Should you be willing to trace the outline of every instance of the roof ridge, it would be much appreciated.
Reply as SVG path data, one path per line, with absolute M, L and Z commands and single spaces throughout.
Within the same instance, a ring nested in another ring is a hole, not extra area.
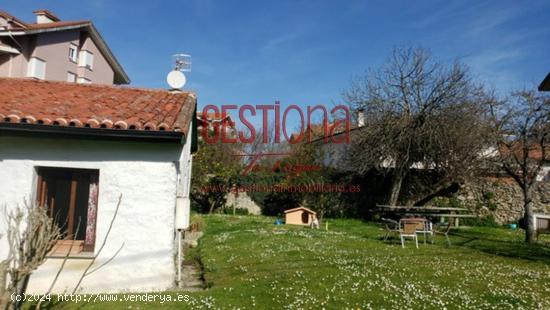
M 87 19 L 83 19 L 85 20 L 64 20 L 56 21 L 45 23 L 39 23 L 35 22 L 31 23 L 26 23 L 28 27 L 29 26 L 38 25 L 46 27 L 51 27 L 52 25 L 65 24 L 78 24 L 83 23 L 81 24 L 88 23 L 92 23 L 92 21 Z
M 156 88 L 138 87 L 123 85 L 96 84 L 94 83 L 88 84 L 82 83 L 78 83 L 63 81 L 42 80 L 38 80 L 34 78 L 26 78 L 4 77 L 0 77 L 0 81 L 5 80 L 9 81 L 12 80 L 17 80 L 25 82 L 29 82 L 51 84 L 59 84 L 75 86 L 82 87 L 87 87 L 104 88 L 122 90 L 133 90 L 163 93 L 169 95 L 179 95 L 183 94 L 188 95 L 192 95 L 196 97 L 196 93 L 193 91 L 186 91 L 172 92 L 167 89 Z

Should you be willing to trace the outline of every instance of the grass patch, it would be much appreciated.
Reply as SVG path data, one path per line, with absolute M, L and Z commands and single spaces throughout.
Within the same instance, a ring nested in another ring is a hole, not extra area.
M 166 308 L 196 308 L 250 309 L 254 308 L 319 309 L 371 309 L 388 308 L 469 309 L 473 308 L 486 309 L 550 308 L 550 247 L 543 245 L 529 246 L 523 243 L 523 231 L 512 231 L 500 228 L 481 227 L 460 229 L 451 236 L 453 246 L 447 247 L 443 238 L 438 237 L 435 244 L 422 245 L 416 250 L 410 240 L 404 250 L 395 239 L 387 243 L 380 240 L 384 232 L 376 225 L 354 220 L 330 220 L 329 231 L 290 226 L 274 226 L 273 218 L 257 216 L 242 216 L 212 215 L 204 217 L 206 229 L 197 251 L 192 254 L 195 259 L 199 255 L 204 268 L 204 277 L 210 288 L 203 292 L 188 294 L 189 302 L 167 302 L 162 305 Z M 133 303 L 117 302 L 79 304 L 79 308 L 95 308 L 146 309 L 159 307 L 159 303 Z M 62 303 L 55 305 L 72 309 L 76 304 Z M 175 299 L 178 293 L 170 292 Z

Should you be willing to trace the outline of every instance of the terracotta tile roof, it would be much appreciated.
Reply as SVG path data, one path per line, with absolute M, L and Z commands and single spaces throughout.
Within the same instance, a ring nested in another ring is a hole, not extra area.
M 74 26 L 85 26 L 89 25 L 92 21 L 84 20 L 82 21 L 63 21 L 44 23 L 38 23 L 26 24 L 26 28 L 15 28 L 11 29 L 12 31 L 19 30 L 29 30 L 48 29 L 61 27 Z
M 509 145 L 501 144 L 500 147 L 500 153 L 507 157 L 511 157 L 512 154 L 519 158 L 523 158 L 524 152 L 523 147 L 523 143 L 518 142 L 514 142 Z M 542 149 L 540 145 L 534 142 L 527 147 L 528 158 L 534 160 L 538 161 L 542 159 Z M 546 145 L 545 150 L 545 156 L 544 160 L 549 162 L 550 158 L 550 147 Z
M 10 20 L 14 21 L 18 24 L 18 27 L 12 27 L 9 31 L 21 31 L 30 30 L 47 29 L 60 27 L 73 26 L 80 26 L 86 26 L 92 23 L 88 20 L 74 21 L 57 21 L 45 23 L 27 23 L 4 11 L 0 11 L 0 17 Z
M 205 114 L 206 118 L 206 119 L 210 121 L 220 121 L 223 119 L 230 118 L 232 117 L 228 114 L 226 115 L 222 118 L 222 117 L 221 113 L 210 112 Z M 202 118 L 204 113 L 199 111 L 198 113 L 197 111 L 197 118 Z
M 7 12 L 3 11 L 0 11 L 0 16 L 9 21 L 12 21 L 16 23 L 24 26 L 26 23 L 12 15 Z
M 127 87 L 47 81 L 42 81 L 30 79 L 0 78 L 0 122 L 23 123 L 79 127 L 104 128 L 115 130 L 119 129 L 181 132 L 186 135 L 193 116 L 196 103 L 196 97 L 193 93 L 187 92 L 175 93 L 163 90 L 133 88 Z
M 220 123 L 223 121 L 225 125 L 231 127 L 235 127 L 235 123 L 229 114 L 228 114 L 223 117 L 222 117 L 221 113 L 216 113 L 212 112 L 210 113 L 206 113 L 206 115 L 204 115 L 201 111 L 197 112 L 197 119 L 199 123 L 200 124 L 204 125 L 204 123 L 208 123 L 212 125 L 215 124 Z
M 83 26 L 88 25 L 92 22 L 88 20 L 76 21 L 61 21 L 51 12 L 47 10 L 38 10 L 33 12 L 34 13 L 40 12 L 42 11 L 48 14 L 51 18 L 58 19 L 53 22 L 43 23 L 27 23 L 4 11 L 0 11 L 0 17 L 10 20 L 15 21 L 20 27 L 14 27 L 8 30 L 15 31 L 19 30 L 23 31 L 26 30 L 47 29 L 60 27 L 81 25 Z
M 296 140 L 305 141 L 309 141 L 312 139 L 317 139 L 325 136 L 325 125 L 321 123 L 319 124 L 312 124 L 305 129 L 302 133 L 298 132 L 291 134 L 290 141 L 298 141 Z M 328 123 L 326 128 L 327 132 L 327 136 L 329 136 L 343 132 L 347 129 L 345 127 L 345 123 L 342 119 L 338 123 L 334 122 Z M 310 137 L 307 136 L 310 135 Z

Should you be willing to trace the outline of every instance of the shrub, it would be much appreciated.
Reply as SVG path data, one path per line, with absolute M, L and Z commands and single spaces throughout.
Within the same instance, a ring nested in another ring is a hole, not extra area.
M 497 205 L 493 200 L 495 195 L 494 193 L 489 191 L 485 191 L 484 193 L 483 191 L 483 203 L 488 209 L 492 211 L 496 211 L 497 207 Z
M 222 214 L 234 215 L 232 214 L 239 215 L 248 215 L 250 214 L 248 209 L 244 208 L 240 208 L 236 207 L 235 209 L 235 213 L 233 210 L 233 206 L 230 206 L 222 209 Z
M 434 198 L 433 202 L 435 206 L 445 208 L 462 208 L 463 206 L 461 202 L 456 196 L 451 196 L 453 197 L 438 197 Z
M 495 220 L 495 219 L 493 215 L 487 215 L 487 216 L 479 218 L 468 218 L 462 219 L 460 220 L 461 224 L 461 225 L 472 226 L 496 227 L 498 227 L 502 226 L 498 224 Z

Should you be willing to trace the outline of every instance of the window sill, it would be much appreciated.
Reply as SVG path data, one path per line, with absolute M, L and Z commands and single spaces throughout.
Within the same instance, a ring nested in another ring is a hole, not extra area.
M 74 254 L 69 254 L 69 256 L 68 256 L 61 254 L 56 254 L 48 255 L 47 254 L 46 259 L 66 259 L 64 258 L 71 259 L 93 259 L 94 257 L 94 253 L 92 252 L 80 252 L 82 253 Z

